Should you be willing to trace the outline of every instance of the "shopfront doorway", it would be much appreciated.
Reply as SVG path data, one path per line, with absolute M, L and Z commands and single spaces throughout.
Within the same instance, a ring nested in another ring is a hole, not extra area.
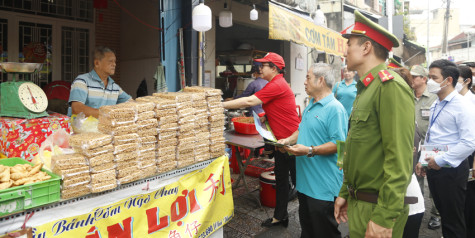
M 93 46 L 93 35 L 94 25 L 92 21 L 92 14 L 89 22 L 75 20 L 63 19 L 61 14 L 57 13 L 51 12 L 45 16 L 36 15 L 38 12 L 23 10 L 15 8 L 8 10 L 0 10 L 0 62 L 39 62 L 43 63 L 43 67 L 41 71 L 32 75 L 18 75 L 17 79 L 24 80 L 29 80 L 42 87 L 51 82 L 61 80 L 71 82 L 78 75 L 82 73 L 88 72 L 91 66 L 91 46 Z M 12 75 L 0 73 L 0 81 L 3 82 L 12 79 Z

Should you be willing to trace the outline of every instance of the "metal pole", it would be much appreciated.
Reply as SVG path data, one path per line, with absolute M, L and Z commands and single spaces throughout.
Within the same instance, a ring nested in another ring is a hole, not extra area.
M 388 19 L 388 31 L 391 33 L 393 33 L 393 21 L 392 16 L 393 18 L 394 1 L 386 1 L 386 12 Z M 390 51 L 389 53 L 389 57 L 392 58 L 393 56 L 393 51 Z
M 198 59 L 199 57 L 198 63 L 199 61 L 198 72 L 198 86 L 202 86 L 203 72 L 204 63 L 203 60 L 203 34 L 202 32 L 198 32 L 198 36 L 199 40 L 198 39 L 199 44 Z
M 427 67 L 429 67 L 430 59 L 429 45 L 430 35 L 429 36 L 430 28 L 430 2 L 431 1 L 427 0 L 428 3 L 427 8 L 427 43 L 426 50 L 427 58 L 426 56 Z
M 442 46 L 442 56 L 445 58 L 447 58 L 448 44 L 448 33 L 450 13 L 450 0 L 447 0 L 447 5 L 444 22 L 444 28 Z
M 470 42 L 470 36 L 471 36 L 469 32 L 467 35 L 467 60 L 470 60 L 470 50 L 469 46 Z

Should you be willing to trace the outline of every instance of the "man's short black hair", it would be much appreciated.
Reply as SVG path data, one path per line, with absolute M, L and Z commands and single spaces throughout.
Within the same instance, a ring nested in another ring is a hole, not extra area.
M 358 40 L 358 44 L 361 46 L 363 44 L 367 41 L 369 41 L 373 46 L 376 57 L 382 60 L 386 60 L 389 56 L 389 51 L 384 47 L 383 46 L 372 39 L 368 37 L 364 36 L 360 36 Z
M 444 79 L 450 76 L 453 80 L 452 79 L 452 84 L 454 88 L 457 83 L 459 75 L 459 72 L 456 64 L 452 62 L 445 59 L 441 59 L 432 62 L 429 67 L 429 69 L 433 68 L 437 68 L 441 69 L 441 73 L 444 78 Z
M 466 66 L 462 65 L 458 67 L 459 73 L 460 73 L 460 77 L 462 77 L 464 81 L 468 79 L 470 79 L 468 86 L 469 90 L 471 87 L 473 82 L 472 81 L 472 72 L 469 66 Z
M 465 62 L 464 64 L 469 67 L 475 67 L 475 62 Z
M 276 68 L 280 75 L 281 74 L 285 74 L 285 67 L 282 69 L 281 69 L 274 64 L 275 63 L 269 62 L 268 61 L 269 67 L 276 67 Z

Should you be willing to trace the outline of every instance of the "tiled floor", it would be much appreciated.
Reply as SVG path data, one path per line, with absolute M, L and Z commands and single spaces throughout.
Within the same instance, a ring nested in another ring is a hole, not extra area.
M 262 222 L 273 215 L 273 208 L 264 207 L 260 208 L 257 204 L 256 198 L 259 199 L 259 192 L 260 184 L 258 178 L 246 176 L 246 180 L 252 192 L 248 194 L 244 187 L 242 181 L 240 187 L 233 189 L 234 205 L 235 210 L 234 217 L 224 228 L 224 238 L 246 238 L 250 237 L 267 238 L 292 238 L 300 236 L 300 227 L 298 215 L 298 199 L 290 201 L 288 206 L 289 218 L 289 226 L 286 228 L 280 227 L 270 228 L 264 228 L 260 226 Z M 421 238 L 437 238 L 442 237 L 441 233 L 441 229 L 431 230 L 426 227 L 430 216 L 429 212 L 425 213 L 419 236 Z M 343 237 L 349 234 L 347 224 L 343 224 L 339 226 Z M 428 198 L 425 198 L 426 208 L 430 212 L 431 205 Z M 232 178 L 236 180 L 238 176 L 237 174 L 232 174 Z M 428 188 L 426 184 L 425 190 L 428 195 Z

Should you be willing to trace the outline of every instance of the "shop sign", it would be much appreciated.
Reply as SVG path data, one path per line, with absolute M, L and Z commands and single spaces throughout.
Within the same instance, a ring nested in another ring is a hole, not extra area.
M 195 171 L 183 176 L 180 180 L 152 192 L 133 196 L 104 207 L 98 207 L 88 213 L 51 222 L 33 228 L 33 238 L 66 237 L 105 238 L 110 237 L 130 238 L 135 237 L 165 237 L 174 238 L 207 237 L 232 219 L 234 212 L 228 157 L 222 156 L 203 169 Z
M 330 29 L 316 25 L 311 21 L 300 16 L 286 9 L 271 3 L 269 3 L 269 38 L 271 39 L 292 41 L 296 43 L 305 45 L 308 47 L 334 55 L 343 56 L 346 50 L 347 44 L 347 40 L 341 36 L 341 34 Z

